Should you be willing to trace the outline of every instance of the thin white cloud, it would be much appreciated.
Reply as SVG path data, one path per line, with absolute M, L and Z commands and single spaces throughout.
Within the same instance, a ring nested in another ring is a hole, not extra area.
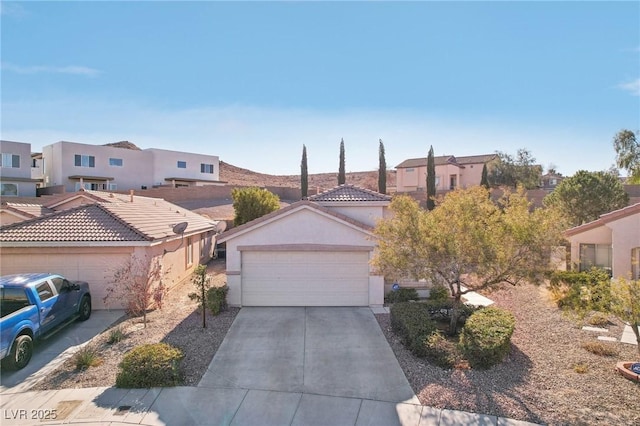
M 630 93 L 635 96 L 640 96 L 640 78 L 637 79 L 629 82 L 619 84 L 617 87 Z
M 28 15 L 28 13 L 24 7 L 20 4 L 16 2 L 8 2 L 0 2 L 0 15 L 4 16 L 17 18 L 21 18 Z
M 2 70 L 23 74 L 53 73 L 90 76 L 96 76 L 102 72 L 98 70 L 90 67 L 73 65 L 67 66 L 44 66 L 40 65 L 36 66 L 23 66 L 2 62 Z

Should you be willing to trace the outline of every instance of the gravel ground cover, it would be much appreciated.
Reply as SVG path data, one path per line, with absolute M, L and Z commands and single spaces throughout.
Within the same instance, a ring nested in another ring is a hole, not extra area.
M 582 330 L 583 323 L 562 313 L 550 300 L 546 291 L 531 284 L 515 288 L 511 287 L 487 294 L 500 307 L 510 311 L 516 316 L 516 329 L 512 338 L 511 352 L 503 363 L 488 370 L 444 370 L 412 355 L 402 344 L 390 327 L 389 314 L 375 315 L 409 382 L 422 404 L 438 407 L 483 413 L 539 423 L 558 425 L 640 425 L 640 386 L 618 375 L 614 370 L 617 360 L 638 360 L 637 346 L 613 342 L 609 344 L 619 350 L 619 356 L 605 357 L 592 354 L 581 347 L 582 343 L 596 340 L 599 334 Z M 612 316 L 608 335 L 619 338 L 622 334 L 623 324 Z M 573 370 L 577 364 L 587 368 L 582 374 Z
M 34 390 L 114 386 L 119 363 L 126 352 L 137 346 L 148 343 L 165 342 L 181 349 L 184 355 L 181 365 L 183 369 L 185 385 L 192 386 L 197 384 L 209 365 L 239 310 L 233 307 L 215 317 L 207 313 L 207 328 L 203 329 L 201 314 L 196 302 L 189 299 L 188 294 L 195 291 L 195 287 L 188 279 L 169 292 L 161 310 L 156 310 L 147 314 L 147 325 L 144 329 L 141 318 L 128 318 L 116 324 L 95 338 L 90 344 L 98 348 L 101 364 L 82 371 L 77 371 L 71 358 L 53 373 L 35 386 Z M 224 260 L 215 260 L 208 265 L 208 273 L 213 276 L 212 285 L 217 286 L 224 285 L 226 278 L 224 271 Z M 125 333 L 126 338 L 115 344 L 108 344 L 110 330 L 118 327 Z

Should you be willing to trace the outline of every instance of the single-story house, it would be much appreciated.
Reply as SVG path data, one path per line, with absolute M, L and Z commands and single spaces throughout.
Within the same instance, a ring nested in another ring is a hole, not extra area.
M 387 216 L 391 197 L 387 195 L 350 185 L 342 185 L 325 192 L 315 195 L 220 234 L 217 241 L 226 243 L 226 266 L 229 304 L 233 306 L 374 306 L 383 304 L 384 279 L 373 271 L 370 261 L 376 246 L 376 239 L 373 232 L 376 221 Z
M 600 216 L 597 220 L 570 229 L 564 233 L 571 244 L 571 261 L 580 271 L 589 269 L 593 266 L 610 270 L 613 277 L 640 279 L 640 203 L 632 205 Z
M 115 269 L 132 256 L 150 259 L 156 258 L 161 261 L 164 273 L 163 283 L 169 287 L 189 278 L 199 262 L 205 263 L 211 258 L 218 223 L 161 199 L 91 191 L 80 191 L 55 200 L 54 204 L 46 207 L 55 211 L 0 227 L 0 268 L 3 275 L 16 273 L 37 272 L 59 273 L 71 279 L 88 281 L 91 287 L 94 309 L 106 308 L 103 302 L 107 287 Z

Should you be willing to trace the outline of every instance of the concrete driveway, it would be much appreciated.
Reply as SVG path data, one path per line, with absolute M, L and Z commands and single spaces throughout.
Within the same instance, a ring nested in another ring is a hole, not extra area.
M 17 371 L 6 371 L 2 370 L 0 378 L 1 380 L 0 393 L 8 393 L 23 392 L 29 389 L 49 372 L 56 368 L 69 358 L 82 345 L 106 329 L 117 320 L 124 315 L 124 310 L 97 310 L 92 312 L 91 316 L 88 320 L 81 322 L 74 322 L 47 339 L 42 341 L 36 342 L 32 358 L 26 367 Z
M 370 308 L 313 307 L 289 308 L 269 308 L 245 307 L 239 313 L 198 386 L 208 388 L 223 388 L 286 392 L 393 402 L 419 403 L 384 336 Z

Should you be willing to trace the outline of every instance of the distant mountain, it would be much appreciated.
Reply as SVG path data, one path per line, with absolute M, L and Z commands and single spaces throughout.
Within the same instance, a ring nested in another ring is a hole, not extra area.
M 220 160 L 220 181 L 226 181 L 230 185 L 253 186 L 263 186 L 300 187 L 300 175 L 272 175 L 256 172 L 229 164 Z M 346 183 L 377 191 L 378 187 L 378 173 L 376 169 L 375 171 L 355 172 L 350 172 L 346 173 Z M 337 170 L 336 173 L 331 173 L 309 174 L 309 188 L 314 189 L 318 187 L 322 190 L 330 189 L 337 186 Z M 387 187 L 394 187 L 396 182 L 396 174 L 395 170 L 387 170 Z

